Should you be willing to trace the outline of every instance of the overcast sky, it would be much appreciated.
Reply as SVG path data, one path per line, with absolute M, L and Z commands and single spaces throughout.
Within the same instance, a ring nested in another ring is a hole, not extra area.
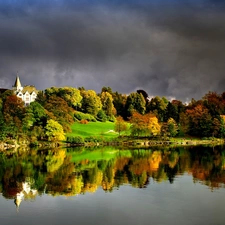
M 9 88 L 13 85 L 17 72 L 21 80 L 22 85 L 31 84 L 42 90 L 52 86 L 64 86 L 83 87 L 100 92 L 103 86 L 109 86 L 115 91 L 128 94 L 142 88 L 151 96 L 161 96 L 172 97 L 184 101 L 194 98 L 199 99 L 209 91 L 215 91 L 221 93 L 225 91 L 225 2 L 221 0 L 125 0 L 79 0 L 0 0 L 0 88 Z

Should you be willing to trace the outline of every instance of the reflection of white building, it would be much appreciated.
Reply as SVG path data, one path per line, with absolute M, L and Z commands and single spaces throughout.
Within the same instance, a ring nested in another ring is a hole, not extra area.
M 29 105 L 31 102 L 35 101 L 36 98 L 38 93 L 37 88 L 36 90 L 35 86 L 31 85 L 27 85 L 23 87 L 21 84 L 19 77 L 17 75 L 15 82 L 14 87 L 13 85 L 13 90 L 16 95 L 24 101 L 25 105 Z
M 27 182 L 23 182 L 22 185 L 22 190 L 18 193 L 17 193 L 15 198 L 14 201 L 15 205 L 16 205 L 18 211 L 21 202 L 23 199 L 29 196 L 29 198 L 35 197 L 37 193 L 37 190 L 31 188 L 29 183 Z

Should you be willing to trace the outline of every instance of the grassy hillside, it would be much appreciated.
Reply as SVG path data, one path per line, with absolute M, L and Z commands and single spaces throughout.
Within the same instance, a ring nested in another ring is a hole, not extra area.
M 71 128 L 72 128 L 72 133 L 68 133 L 67 136 L 82 136 L 83 138 L 91 136 L 95 136 L 97 137 L 101 136 L 105 138 L 110 138 L 117 137 L 118 135 L 118 133 L 114 132 L 114 123 L 112 122 L 90 122 L 87 124 L 82 124 L 78 122 L 77 122 L 73 124 Z

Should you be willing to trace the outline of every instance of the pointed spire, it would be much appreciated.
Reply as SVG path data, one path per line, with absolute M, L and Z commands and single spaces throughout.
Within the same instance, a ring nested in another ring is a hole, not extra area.
M 15 206 L 16 204 L 17 213 L 19 211 L 19 207 L 21 203 L 24 196 L 23 192 L 22 191 L 19 193 L 17 193 L 16 198 L 14 200 Z
M 19 207 L 22 200 L 17 198 L 13 200 L 15 201 L 14 202 L 16 206 L 17 212 L 19 211 Z
M 23 88 L 20 81 L 18 74 L 18 70 L 17 73 L 17 74 L 15 82 L 13 86 L 12 85 L 14 92 L 22 91 L 23 89 Z
M 13 87 L 19 88 L 17 87 L 22 87 L 18 74 L 18 73 L 17 71 L 17 76 Z

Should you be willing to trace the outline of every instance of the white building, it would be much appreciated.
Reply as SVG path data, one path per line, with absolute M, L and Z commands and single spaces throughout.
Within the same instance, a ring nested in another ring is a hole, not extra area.
M 13 88 L 14 93 L 20 98 L 24 101 L 25 105 L 29 105 L 31 102 L 35 101 L 36 97 L 37 97 L 38 91 L 35 87 L 36 86 L 31 85 L 27 85 L 23 87 L 21 84 L 19 77 L 17 75 L 14 86 L 12 86 Z

